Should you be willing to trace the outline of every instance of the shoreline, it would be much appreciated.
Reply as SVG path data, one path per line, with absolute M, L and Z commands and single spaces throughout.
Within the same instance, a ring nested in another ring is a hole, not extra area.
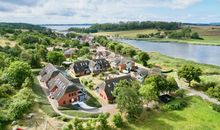
M 143 51 L 148 53 L 150 57 L 149 63 L 152 64 L 156 65 L 160 65 L 161 67 L 165 67 L 169 69 L 172 69 L 176 70 L 183 65 L 188 64 L 194 65 L 199 67 L 204 70 L 203 73 L 205 75 L 220 75 L 220 66 L 216 65 L 201 63 L 194 61 L 181 58 L 177 58 L 170 56 L 165 55 L 158 52 L 151 52 Z M 140 49 L 125 42 L 119 42 L 122 44 L 127 45 L 125 46 L 130 46 L 136 49 L 136 50 L 140 50 Z
M 185 41 L 181 40 L 183 41 L 175 39 L 155 39 L 141 38 L 121 38 L 123 39 L 132 40 L 145 41 L 156 42 L 154 43 L 158 42 L 167 43 L 165 42 L 172 43 L 187 44 L 195 45 L 199 45 L 212 46 L 220 46 L 220 42 L 219 44 L 217 43 L 209 43 L 211 44 L 203 42 L 197 42 Z

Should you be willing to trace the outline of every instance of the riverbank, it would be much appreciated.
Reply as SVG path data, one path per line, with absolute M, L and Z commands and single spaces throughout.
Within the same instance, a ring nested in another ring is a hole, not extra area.
M 188 44 L 205 45 L 220 46 L 220 28 L 218 27 L 192 27 L 192 31 L 194 32 L 198 32 L 199 34 L 203 39 L 204 40 L 196 39 L 188 39 L 182 40 L 184 39 L 178 39 L 154 38 L 137 38 L 137 34 L 146 34 L 155 33 L 159 31 L 155 29 L 151 29 L 133 30 L 122 31 L 106 32 L 102 32 L 94 33 L 94 35 L 99 35 L 110 36 L 118 38 L 124 38 L 134 40 L 142 40 L 156 42 L 172 42 Z
M 153 66 L 157 66 L 165 70 L 172 70 L 176 71 L 181 67 L 184 65 L 191 65 L 196 66 L 202 69 L 204 75 L 220 75 L 220 66 L 213 65 L 207 64 L 199 63 L 189 60 L 182 59 L 180 58 L 176 58 L 162 54 L 158 52 L 148 52 L 148 53 L 150 57 L 150 61 L 149 59 L 148 63 Z M 125 42 L 120 42 L 125 46 L 130 46 L 138 50 L 140 50 L 140 49 Z
M 177 39 L 173 39 L 167 38 L 168 39 L 162 38 L 127 38 L 125 39 L 134 40 L 148 41 L 153 42 L 168 42 L 172 43 L 172 42 L 184 44 L 188 44 L 201 45 L 219 46 L 220 46 L 220 37 L 208 36 L 204 36 L 207 37 L 203 39 L 205 40 L 192 39 L 182 40 Z M 208 39 L 210 40 L 207 40 Z

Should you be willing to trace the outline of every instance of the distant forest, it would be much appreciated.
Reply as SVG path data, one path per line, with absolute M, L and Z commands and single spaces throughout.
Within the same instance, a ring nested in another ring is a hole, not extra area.
M 29 24 L 25 23 L 0 23 L 0 29 L 4 28 L 5 29 L 23 29 L 38 30 L 43 30 L 47 28 L 43 27 L 42 27 L 38 25 Z
M 87 28 L 70 28 L 69 31 L 73 31 L 81 33 L 95 33 L 101 31 L 123 31 L 127 30 L 144 29 L 150 29 L 167 30 L 175 30 L 179 29 L 182 25 L 182 23 L 176 22 L 160 22 L 144 21 L 142 22 L 135 21 L 131 22 L 125 22 L 113 23 L 97 24 L 93 24 L 91 27 Z

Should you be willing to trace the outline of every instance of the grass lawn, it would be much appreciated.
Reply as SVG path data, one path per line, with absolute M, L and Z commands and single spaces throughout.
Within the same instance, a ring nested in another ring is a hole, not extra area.
M 46 97 L 43 91 L 39 85 L 40 85 L 38 81 L 36 76 L 34 76 L 34 87 L 33 85 L 32 89 L 35 95 L 36 99 L 36 101 L 39 105 L 39 110 L 40 108 L 43 112 L 52 117 L 54 116 L 58 116 L 57 115 L 54 111 Z
M 184 65 L 190 65 L 197 66 L 201 68 L 204 74 L 220 74 L 220 67 L 212 65 L 202 64 L 191 61 L 186 60 L 178 58 L 174 58 L 167 56 L 161 54 L 156 52 L 152 52 L 148 53 L 150 56 L 149 64 L 153 64 L 166 68 L 166 70 L 172 69 L 176 70 Z
M 219 130 L 220 128 L 220 113 L 213 111 L 209 104 L 198 97 L 186 97 L 189 101 L 189 106 L 182 110 L 178 111 L 163 112 L 157 111 L 148 111 L 143 114 L 140 119 L 140 120 L 134 123 L 129 123 L 127 127 L 123 129 L 130 130 Z
M 215 83 L 220 84 L 220 75 L 204 75 L 200 77 L 202 81 L 211 82 L 217 82 Z
M 72 116 L 79 117 L 83 117 L 88 118 L 86 117 L 90 118 L 93 118 L 98 117 L 99 114 L 89 113 L 81 112 L 77 110 L 61 110 L 62 113 Z
M 155 29 L 146 29 L 142 30 L 134 30 L 122 31 L 108 32 L 100 32 L 93 34 L 96 35 L 103 35 L 107 36 L 108 35 L 120 37 L 125 38 L 136 38 L 137 34 L 146 34 L 155 33 L 158 31 Z

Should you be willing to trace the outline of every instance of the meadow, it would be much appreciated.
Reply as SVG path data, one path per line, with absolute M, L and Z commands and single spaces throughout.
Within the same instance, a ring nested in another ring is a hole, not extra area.
M 219 130 L 220 128 L 220 123 L 219 125 L 220 117 L 220 113 L 217 112 L 213 110 L 210 106 L 210 104 L 204 101 L 199 97 L 192 96 L 194 97 L 186 97 L 185 100 L 188 100 L 189 105 L 185 108 L 182 110 L 165 112 L 154 110 L 149 111 L 145 111 L 137 122 L 133 123 L 129 123 L 125 129 L 128 130 Z
M 201 38 L 202 36 L 203 40 L 197 39 L 180 39 L 160 38 L 137 38 L 137 34 L 146 34 L 155 33 L 159 31 L 155 29 L 133 30 L 123 31 L 107 32 L 100 32 L 93 34 L 96 35 L 100 35 L 118 37 L 122 38 L 135 39 L 144 40 L 158 42 L 174 42 L 181 43 L 194 44 L 207 45 L 211 45 L 220 46 L 220 27 L 216 26 L 191 26 L 193 32 L 198 32 Z

